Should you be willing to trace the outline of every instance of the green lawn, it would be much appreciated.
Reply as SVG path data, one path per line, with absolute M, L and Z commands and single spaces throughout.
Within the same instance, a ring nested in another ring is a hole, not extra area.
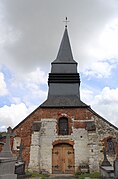
M 100 173 L 96 172 L 92 173 L 87 173 L 81 174 L 77 173 L 76 176 L 77 177 L 80 179 L 84 179 L 86 177 L 90 177 L 91 179 L 94 178 L 99 178 L 100 177 Z
M 47 179 L 45 178 L 49 176 L 46 174 L 41 174 L 36 172 L 30 173 L 32 172 L 28 172 L 27 174 L 31 174 L 31 177 L 35 178 L 40 177 L 43 179 Z

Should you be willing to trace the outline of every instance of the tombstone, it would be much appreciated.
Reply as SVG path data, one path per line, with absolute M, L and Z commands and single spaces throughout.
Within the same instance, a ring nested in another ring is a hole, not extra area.
M 4 145 L 3 149 L 0 154 L 0 179 L 17 179 L 17 175 L 13 173 L 15 172 L 15 165 L 16 159 L 17 158 L 13 157 L 11 150 L 10 141 L 10 136 L 12 136 L 11 133 L 10 134 L 8 130 L 6 137 L 6 143 Z
M 25 163 L 22 158 L 22 144 L 20 144 L 19 152 L 19 156 L 17 161 L 15 165 L 15 173 L 19 175 L 25 175 Z
M 100 167 L 100 172 L 102 177 L 104 177 L 108 179 L 109 178 L 114 178 L 114 168 L 113 167 L 108 160 L 106 155 L 106 151 L 104 147 L 103 153 L 104 151 L 104 159 Z
M 20 145 L 19 152 L 19 156 L 15 165 L 15 174 L 17 174 L 17 179 L 26 178 L 32 177 L 31 176 L 31 174 L 26 174 L 25 171 L 25 162 L 23 160 L 22 155 L 22 151 L 23 147 L 21 143 Z
M 106 155 L 106 151 L 105 148 L 103 149 L 104 159 L 101 165 L 102 166 L 112 166 L 108 160 Z

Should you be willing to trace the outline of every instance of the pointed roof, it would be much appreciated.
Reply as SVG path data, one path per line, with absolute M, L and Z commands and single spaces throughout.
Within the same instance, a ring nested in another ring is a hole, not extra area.
M 54 95 L 50 96 L 49 96 L 47 100 L 39 106 L 42 108 L 74 108 L 72 107 L 76 108 L 80 108 L 78 107 L 83 108 L 88 108 L 89 106 L 84 103 L 80 100 L 79 96 L 75 95 L 71 96 L 73 95 L 66 96 L 68 95 L 64 96 L 65 95 L 56 96 L 58 95 L 52 96 Z
M 77 71 L 77 63 L 73 58 L 72 52 L 69 39 L 67 28 L 67 26 L 65 26 L 65 30 L 64 33 L 57 56 L 56 60 L 54 60 L 51 64 L 51 73 L 49 73 L 48 84 L 49 85 L 48 96 L 47 100 L 42 104 L 41 103 L 40 107 L 49 108 L 55 108 L 66 107 L 64 108 L 73 107 L 88 107 L 87 105 L 80 100 L 80 93 L 79 89 L 80 85 L 80 79 L 79 74 Z
M 62 63 L 60 64 L 65 63 L 77 63 L 73 58 L 71 47 L 68 34 L 67 27 L 66 25 L 65 28 L 65 29 L 63 37 L 61 43 L 57 56 L 56 60 L 55 60 L 51 63 Z

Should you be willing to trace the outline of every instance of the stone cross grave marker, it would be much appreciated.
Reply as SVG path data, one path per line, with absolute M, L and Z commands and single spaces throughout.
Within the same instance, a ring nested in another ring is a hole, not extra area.
M 3 149 L 0 154 L 0 157 L 10 158 L 13 157 L 11 150 L 10 139 L 11 136 L 15 136 L 15 134 L 12 134 L 12 133 L 10 126 L 7 130 L 7 134 L 3 136 L 6 136 L 6 142 L 3 147 Z
M 18 160 L 21 162 L 23 162 L 22 153 L 23 148 L 22 144 L 20 144 L 19 151 L 19 156 Z
M 16 159 L 17 158 L 13 157 L 11 150 L 10 141 L 10 136 L 14 136 L 10 133 L 9 129 L 6 136 L 6 143 L 4 145 L 2 152 L 0 154 L 0 179 L 17 179 L 17 175 L 13 173 L 15 173 L 15 167 Z

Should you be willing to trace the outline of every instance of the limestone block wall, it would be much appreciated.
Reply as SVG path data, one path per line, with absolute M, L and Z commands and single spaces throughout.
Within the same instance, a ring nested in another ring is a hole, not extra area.
M 42 119 L 41 122 L 40 138 L 40 170 L 43 172 L 47 172 L 52 173 L 52 144 L 56 135 L 56 123 L 57 123 L 56 119 Z
M 77 129 L 73 128 L 72 138 L 74 142 L 75 159 L 75 171 L 77 171 L 79 166 L 86 165 L 88 164 L 89 155 L 88 142 L 88 135 L 86 130 L 84 129 Z
M 53 108 L 47 109 L 38 108 L 17 126 L 15 127 L 13 131 L 16 135 L 16 136 L 21 138 L 21 142 L 23 146 L 23 159 L 28 165 L 30 157 L 30 162 L 29 166 L 35 169 L 39 170 L 48 170 L 51 174 L 52 166 L 52 155 L 53 143 L 58 140 L 68 140 L 73 141 L 73 145 L 75 154 L 75 164 L 76 170 L 79 164 L 88 162 L 89 167 L 91 172 L 94 168 L 96 171 L 103 160 L 103 154 L 102 150 L 105 145 L 105 140 L 110 136 L 112 137 L 115 143 L 115 155 L 106 155 L 112 164 L 115 157 L 118 152 L 118 149 L 116 141 L 116 136 L 118 132 L 118 129 L 107 121 L 102 118 L 89 108 L 67 108 L 63 109 L 61 108 L 55 109 Z M 65 114 L 69 121 L 69 130 L 70 132 L 68 136 L 59 136 L 58 133 L 58 127 L 57 129 L 58 119 Z M 41 122 L 41 127 L 40 132 L 38 131 L 32 133 L 32 126 L 35 121 Z M 87 124 L 92 120 L 95 124 L 96 129 L 92 131 L 88 131 Z
M 73 128 L 72 134 L 67 136 L 58 136 L 57 131 L 57 120 L 55 119 L 42 119 L 41 122 L 41 127 L 39 132 L 34 132 L 32 135 L 32 141 L 30 149 L 30 159 L 29 168 L 30 170 L 46 172 L 52 173 L 52 156 L 53 142 L 61 140 L 62 141 L 67 141 L 65 140 L 74 141 L 74 145 L 75 163 L 75 169 L 77 172 L 79 164 L 87 164 L 88 162 L 88 154 L 89 154 L 87 145 L 88 141 L 87 131 L 84 129 L 77 129 Z
M 88 132 L 88 142 L 89 154 L 89 158 L 88 162 L 89 166 L 89 170 L 90 172 L 99 171 L 99 158 L 98 160 L 99 156 L 99 143 L 98 145 L 99 142 L 98 137 L 96 133 L 97 132 Z
M 40 132 L 39 131 L 37 132 L 33 132 L 31 140 L 30 153 L 30 160 L 29 167 L 28 165 L 29 170 L 33 171 L 37 171 L 40 172 L 40 159 L 39 161 L 40 157 Z

